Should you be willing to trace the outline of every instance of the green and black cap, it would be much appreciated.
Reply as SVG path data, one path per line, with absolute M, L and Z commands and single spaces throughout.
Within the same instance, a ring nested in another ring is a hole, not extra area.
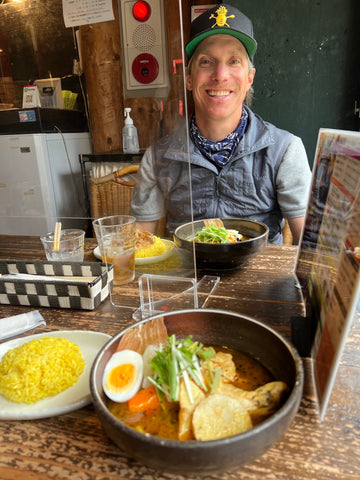
M 231 35 L 239 40 L 244 46 L 247 51 L 249 58 L 253 59 L 255 53 L 257 48 L 257 43 L 253 35 L 253 26 L 251 20 L 242 13 L 236 8 L 226 4 L 222 4 L 212 8 L 203 13 L 193 20 L 190 31 L 190 40 L 184 49 L 190 59 L 199 43 L 210 35 L 219 34 L 226 34 Z

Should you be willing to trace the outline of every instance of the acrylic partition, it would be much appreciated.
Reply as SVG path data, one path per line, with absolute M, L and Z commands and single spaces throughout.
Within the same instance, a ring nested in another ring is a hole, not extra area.
M 120 42 L 124 59 L 122 77 L 124 96 L 123 105 L 132 108 L 131 116 L 138 131 L 140 151 L 136 153 L 119 151 L 99 154 L 93 151 L 93 132 L 55 128 L 51 131 L 43 131 L 43 123 L 39 118 L 39 130 L 37 126 L 38 115 L 47 115 L 43 108 L 23 109 L 21 100 L 0 112 L 6 124 L 5 130 L 0 124 L 0 188 L 0 234 L 40 236 L 53 230 L 58 221 L 64 229 L 83 229 L 86 233 L 85 242 L 93 243 L 93 255 L 90 261 L 110 263 L 110 257 L 102 258 L 92 224 L 95 219 L 119 214 L 135 215 L 137 222 L 156 221 L 155 236 L 161 240 L 159 248 L 151 256 L 135 253 L 135 277 L 132 281 L 139 285 L 139 296 L 135 298 L 127 295 L 127 284 L 113 286 L 111 297 L 112 304 L 120 308 L 130 308 L 134 313 L 134 319 L 138 320 L 165 302 L 168 308 L 179 308 L 182 291 L 186 292 L 186 305 L 190 307 L 202 306 L 219 281 L 218 277 L 210 276 L 203 280 L 197 278 L 195 253 L 178 248 L 174 242 L 173 232 L 177 226 L 192 221 L 192 206 L 188 127 L 189 114 L 185 81 L 182 2 L 166 2 L 158 0 L 153 6 L 159 14 L 154 25 L 149 22 L 148 29 L 160 29 L 163 36 L 161 46 L 152 52 L 160 63 L 159 80 L 148 83 L 145 79 L 151 71 L 151 65 L 130 79 L 129 66 L 138 60 L 131 49 L 125 49 L 126 39 L 122 36 L 128 34 L 136 39 L 137 19 L 126 19 L 129 14 L 125 7 L 126 2 L 119 2 Z M 177 201 L 177 207 L 167 211 L 167 198 L 161 195 L 164 187 L 171 185 L 172 205 Z M 25 130 L 19 130 L 15 124 L 22 114 L 25 119 Z M 26 72 L 17 71 L 15 76 L 29 78 Z M 16 15 L 8 7 L 8 22 Z M 66 77 L 69 67 L 64 67 L 60 77 Z M 135 214 L 130 207 L 132 199 L 136 201 Z M 10 85 L 22 83 L 16 78 Z M 25 12 L 18 7 L 18 16 Z M 90 111 L 85 107 L 84 112 L 88 116 Z M 28 129 L 28 121 L 35 130 Z M 175 36 L 168 29 L 178 32 Z M 142 162 L 141 173 L 137 170 Z M 10 96 L 9 87 L 4 88 Z M 31 114 L 35 123 L 31 124 Z M 171 17 L 171 26 L 167 21 Z

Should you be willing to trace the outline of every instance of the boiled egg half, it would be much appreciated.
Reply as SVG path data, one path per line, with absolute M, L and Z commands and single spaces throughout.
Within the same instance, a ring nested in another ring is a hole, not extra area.
M 112 400 L 116 402 L 125 402 L 134 396 L 140 388 L 143 376 L 143 357 L 138 353 L 131 350 L 123 350 L 113 354 L 106 366 L 104 371 L 102 384 L 105 394 Z

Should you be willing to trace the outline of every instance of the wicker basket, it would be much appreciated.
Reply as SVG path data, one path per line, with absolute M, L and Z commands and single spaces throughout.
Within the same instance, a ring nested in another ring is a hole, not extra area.
M 139 167 L 138 165 L 134 165 L 123 168 L 103 177 L 89 179 L 91 212 L 92 218 L 99 218 L 112 215 L 130 215 L 130 206 L 135 182 L 124 180 L 124 176 L 138 171 Z
M 140 167 L 136 165 L 125 167 L 101 178 L 89 178 L 91 213 L 93 219 L 114 215 L 130 215 L 131 201 L 135 182 L 126 180 L 122 177 L 126 175 L 137 172 Z M 155 232 L 155 235 L 163 237 L 165 233 L 166 220 L 166 216 L 158 220 Z

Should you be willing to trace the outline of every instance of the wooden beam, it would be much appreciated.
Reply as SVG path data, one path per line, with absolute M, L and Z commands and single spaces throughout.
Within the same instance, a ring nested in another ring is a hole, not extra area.
M 80 27 L 80 33 L 84 74 L 86 81 L 94 153 L 104 153 L 122 150 L 122 141 L 121 134 L 123 122 L 123 108 L 121 51 L 118 8 L 117 1 L 113 0 L 113 7 L 115 20 L 87 25 Z

